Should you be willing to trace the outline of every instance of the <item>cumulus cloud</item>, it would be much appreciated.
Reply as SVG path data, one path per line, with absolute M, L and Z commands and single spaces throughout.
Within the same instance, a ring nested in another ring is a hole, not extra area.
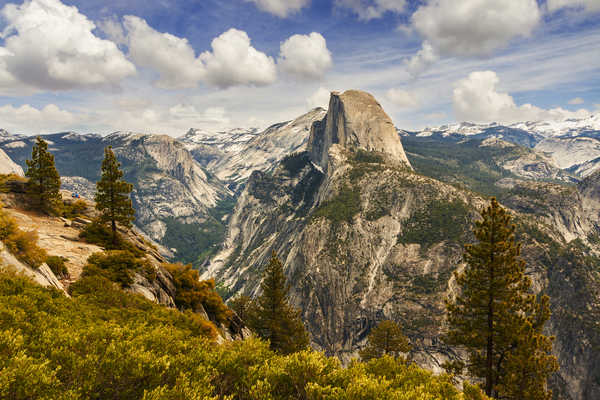
M 581 97 L 577 97 L 572 99 L 568 102 L 568 104 L 575 105 L 579 105 L 584 103 L 584 101 Z
M 331 92 L 327 89 L 319 86 L 319 89 L 305 100 L 309 108 L 312 109 L 317 107 L 328 108 L 330 97 Z
M 293 35 L 280 45 L 280 55 L 278 61 L 280 68 L 287 73 L 303 79 L 317 79 L 323 76 L 326 71 L 332 66 L 332 59 L 330 51 L 328 50 L 325 38 L 320 34 L 315 31 L 308 35 Z
M 212 41 L 212 52 L 207 51 L 198 56 L 204 65 L 205 73 L 204 80 L 210 84 L 223 88 L 239 85 L 247 85 L 264 86 L 272 83 L 278 78 L 274 60 L 270 57 L 251 46 L 251 42 L 246 32 L 235 29 L 230 29 Z
M 112 41 L 102 39 L 94 35 L 95 24 L 80 13 L 76 7 L 63 5 L 59 0 L 29 0 L 20 5 L 8 4 L 1 9 L 0 14 L 7 23 L 0 36 L 4 41 L 4 47 L 0 47 L 0 88 L 23 87 L 31 91 L 42 90 L 62 90 L 74 88 L 118 84 L 122 79 L 135 73 L 135 67 L 125 56 Z
M 75 115 L 67 111 L 61 109 L 54 104 L 49 104 L 42 108 L 38 109 L 27 104 L 17 107 L 10 105 L 5 105 L 0 107 L 0 119 L 3 128 L 16 133 L 44 133 L 64 130 L 77 122 Z
M 513 98 L 507 93 L 499 92 L 496 88 L 499 82 L 497 74 L 492 71 L 474 71 L 466 78 L 458 81 L 453 93 L 453 106 L 457 119 L 462 121 L 511 123 L 524 121 L 559 120 L 566 118 L 583 118 L 590 115 L 589 111 L 583 109 L 576 111 L 569 111 L 562 108 L 543 109 L 530 104 L 516 105 Z
M 547 0 L 547 8 L 549 12 L 553 12 L 560 9 L 565 8 L 572 8 L 581 9 L 588 12 L 600 12 L 600 1 L 596 0 Z
M 197 56 L 194 49 L 187 39 L 178 37 L 168 33 L 159 32 L 148 25 L 146 21 L 138 17 L 129 15 L 123 18 L 123 25 L 109 19 L 102 23 L 102 28 L 114 41 L 121 41 L 128 46 L 128 54 L 135 64 L 158 72 L 160 78 L 154 83 L 158 87 L 168 89 L 180 89 L 196 87 L 201 82 L 222 88 L 240 85 L 249 85 L 262 86 L 275 82 L 277 75 L 274 59 L 250 46 L 251 42 L 246 32 L 235 29 L 230 29 L 214 39 L 211 44 L 213 51 L 206 51 Z
M 406 62 L 406 65 L 409 73 L 414 77 L 419 75 L 431 66 L 439 58 L 434 48 L 428 41 L 423 42 L 421 50 L 420 50 Z
M 495 50 L 504 46 L 513 38 L 519 36 L 529 36 L 540 20 L 540 12 L 536 0 L 432 0 L 419 7 L 411 18 L 412 25 L 434 48 L 443 54 L 475 56 L 489 55 Z
M 419 102 L 415 94 L 409 91 L 397 88 L 393 88 L 387 91 L 386 96 L 391 102 L 400 107 L 405 108 L 414 108 L 419 106 Z
M 193 48 L 185 38 L 180 38 L 170 34 L 158 32 L 149 26 L 146 21 L 135 16 L 125 16 L 122 21 L 127 33 L 125 38 L 129 51 L 129 56 L 138 66 L 151 68 L 159 72 L 160 78 L 156 83 L 157 87 L 172 89 L 195 87 L 204 75 L 204 68 L 202 63 L 196 56 Z M 121 34 L 118 25 L 107 23 L 103 27 L 106 33 L 118 40 Z
M 374 19 L 381 18 L 386 12 L 400 13 L 403 11 L 406 5 L 406 0 L 336 0 L 336 6 L 349 9 L 359 17 L 359 19 L 367 21 Z
M 258 8 L 262 10 L 270 13 L 279 17 L 284 18 L 291 14 L 292 14 L 309 5 L 311 0 L 244 0 L 247 2 L 251 2 L 255 3 Z

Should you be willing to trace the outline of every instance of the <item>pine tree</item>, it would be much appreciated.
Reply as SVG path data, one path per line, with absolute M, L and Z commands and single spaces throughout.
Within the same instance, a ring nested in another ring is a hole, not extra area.
M 407 353 L 411 348 L 408 338 L 405 337 L 400 326 L 396 323 L 390 320 L 386 320 L 379 323 L 370 333 L 368 337 L 368 343 L 366 347 L 360 351 L 361 358 L 366 361 L 375 358 L 379 358 L 385 355 L 391 355 L 396 357 L 401 353 Z
M 463 273 L 454 273 L 460 290 L 455 300 L 447 302 L 449 330 L 446 340 L 449 345 L 464 346 L 468 354 L 467 368 L 470 374 L 483 380 L 485 393 L 490 397 L 522 400 L 545 399 L 551 394 L 545 387 L 548 374 L 557 369 L 556 359 L 550 355 L 552 338 L 542 335 L 542 328 L 550 315 L 548 297 L 543 297 L 538 301 L 534 295 L 529 293 L 531 282 L 525 275 L 525 263 L 520 257 L 520 244 L 516 243 L 514 234 L 515 228 L 508 214 L 495 199 L 491 199 L 491 205 L 482 211 L 482 220 L 476 222 L 474 233 L 478 243 L 466 245 L 464 258 L 467 265 Z
M 272 349 L 283 354 L 289 354 L 303 349 L 308 346 L 308 335 L 301 319 L 299 311 L 291 306 L 288 302 L 289 285 L 287 284 L 282 265 L 275 252 L 273 252 L 269 263 L 265 269 L 261 286 L 262 294 L 256 299 L 252 310 L 247 311 L 249 316 L 247 322 L 252 330 L 256 332 L 259 337 L 269 340 Z
M 112 231 L 112 244 L 116 245 L 118 240 L 117 227 L 117 222 L 126 227 L 131 227 L 135 212 L 129 195 L 133 186 L 122 179 L 123 173 L 120 169 L 120 164 L 117 160 L 112 150 L 111 146 L 105 147 L 105 156 L 101 168 L 102 175 L 100 180 L 96 184 L 97 189 L 95 197 L 96 209 L 101 212 L 100 221 L 104 223 L 110 222 Z
M 32 160 L 26 160 L 28 169 L 25 175 L 29 178 L 27 185 L 28 192 L 35 200 L 35 204 L 37 208 L 43 211 L 51 213 L 56 213 L 60 210 L 62 199 L 59 191 L 61 184 L 60 177 L 54 162 L 54 156 L 48 150 L 47 142 L 38 136 L 32 150 Z

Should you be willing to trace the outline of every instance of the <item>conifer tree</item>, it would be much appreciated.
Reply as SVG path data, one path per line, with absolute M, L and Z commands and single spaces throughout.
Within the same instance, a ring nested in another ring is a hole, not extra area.
M 303 349 L 308 346 L 308 335 L 301 319 L 299 311 L 291 306 L 288 302 L 289 285 L 287 284 L 282 264 L 273 250 L 271 258 L 264 272 L 263 279 L 261 286 L 262 293 L 255 301 L 253 308 L 249 314 L 247 322 L 260 338 L 270 340 L 270 347 L 274 350 L 284 354 L 289 354 Z
M 361 358 L 366 361 L 375 358 L 379 358 L 385 355 L 391 355 L 396 357 L 401 353 L 409 352 L 411 348 L 408 338 L 403 334 L 400 326 L 396 323 L 390 320 L 386 320 L 381 322 L 369 333 L 367 346 L 360 351 Z
M 28 169 L 25 175 L 29 178 L 27 185 L 28 193 L 34 198 L 36 207 L 43 211 L 54 213 L 58 212 L 60 208 L 62 199 L 59 191 L 61 184 L 60 177 L 54 162 L 54 156 L 48 150 L 47 142 L 38 136 L 32 150 L 32 160 L 26 160 Z
M 123 173 L 120 169 L 120 164 L 117 160 L 112 150 L 111 146 L 105 147 L 105 156 L 101 168 L 101 179 L 96 184 L 97 189 L 95 197 L 96 208 L 101 214 L 99 220 L 104 223 L 110 222 L 112 231 L 112 244 L 116 245 L 118 240 L 117 231 L 117 222 L 126 227 L 131 227 L 135 212 L 129 195 L 133 186 L 122 179 Z
M 527 400 L 548 399 L 552 393 L 546 389 L 546 381 L 549 374 L 557 369 L 556 359 L 550 354 L 552 339 L 542 334 L 542 329 L 550 314 L 548 297 L 544 296 L 538 301 L 535 295 L 529 293 L 531 282 L 525 275 L 525 263 L 520 257 L 520 244 L 516 243 L 514 234 L 515 228 L 508 214 L 493 197 L 489 207 L 482 211 L 482 220 L 476 222 L 474 233 L 478 243 L 466 245 L 464 258 L 467 265 L 463 273 L 454 273 L 460 292 L 455 299 L 447 302 L 449 329 L 446 339 L 448 344 L 462 346 L 468 351 L 467 367 L 470 374 L 483 380 L 486 394 L 495 398 Z

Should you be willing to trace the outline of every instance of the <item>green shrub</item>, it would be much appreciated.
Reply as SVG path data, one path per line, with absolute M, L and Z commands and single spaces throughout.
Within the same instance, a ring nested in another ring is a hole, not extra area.
M 46 251 L 37 245 L 37 233 L 33 231 L 26 232 L 19 229 L 15 220 L 4 211 L 0 202 L 0 240 L 4 243 L 7 248 L 16 258 L 34 268 L 38 268 L 45 261 L 47 256 Z
M 215 288 L 215 283 L 213 279 L 202 281 L 200 280 L 198 271 L 193 269 L 191 265 L 175 264 L 163 264 L 164 268 L 171 274 L 176 289 L 175 302 L 180 309 L 188 309 L 194 311 L 199 311 L 202 307 L 211 318 L 222 323 L 226 323 L 232 315 L 231 310 L 224 304 L 222 299 L 217 292 Z
M 288 172 L 292 176 L 296 175 L 310 162 L 309 157 L 307 152 L 302 152 L 298 153 L 294 153 L 290 154 L 283 158 L 281 162 L 283 166 Z
M 129 287 L 133 282 L 134 273 L 139 273 L 143 274 L 151 281 L 156 278 L 156 274 L 153 268 L 146 259 L 138 257 L 134 254 L 126 250 L 110 250 L 104 252 L 94 253 L 88 258 L 87 263 L 84 267 L 82 276 L 101 276 L 113 282 L 119 283 L 123 287 Z
M 84 213 L 88 207 L 86 201 L 79 199 L 73 202 L 67 201 L 63 202 L 62 212 L 62 216 L 70 219 L 78 217 L 84 214 Z
M 26 182 L 29 180 L 25 178 L 15 174 L 0 174 L 0 192 L 4 193 L 8 193 L 10 190 L 10 183 L 11 181 L 22 182 Z
M 58 278 L 67 278 L 69 275 L 68 269 L 66 268 L 65 263 L 67 260 L 66 258 L 59 256 L 48 256 L 45 261 L 46 263 Z
M 425 204 L 423 208 L 417 209 L 413 212 L 409 219 L 405 221 L 402 231 L 398 238 L 401 243 L 417 243 L 421 245 L 422 249 L 426 249 L 433 244 L 445 241 L 462 242 L 469 226 L 469 209 L 465 203 L 457 199 L 450 201 L 435 199 Z
M 9 250 L 16 258 L 34 268 L 38 268 L 41 264 L 45 262 L 47 255 L 46 251 L 38 246 L 37 245 L 37 241 L 38 237 L 36 232 L 32 231 L 26 232 L 18 229 L 8 236 L 4 241 L 4 243 Z
M 108 250 L 125 250 L 138 256 L 143 256 L 144 252 L 137 248 L 137 247 L 117 233 L 117 243 L 113 245 L 112 236 L 112 232 L 109 227 L 97 221 L 94 221 L 90 224 L 86 225 L 84 229 L 80 232 L 79 237 L 87 243 L 95 244 Z
M 361 211 L 361 206 L 360 191 L 345 184 L 340 190 L 338 194 L 318 207 L 313 214 L 314 218 L 325 217 L 336 223 L 344 222 L 351 222 L 354 216 Z
M 379 164 L 384 163 L 384 159 L 382 155 L 376 152 L 372 151 L 367 151 L 362 149 L 358 149 L 354 155 L 353 161 L 359 163 L 377 163 Z

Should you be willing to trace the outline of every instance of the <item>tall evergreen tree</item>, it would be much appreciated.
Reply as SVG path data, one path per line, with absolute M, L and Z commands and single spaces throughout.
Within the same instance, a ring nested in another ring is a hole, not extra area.
M 115 246 L 118 240 L 117 227 L 117 222 L 126 227 L 131 227 L 135 212 L 129 195 L 133 186 L 122 179 L 123 173 L 120 169 L 120 164 L 117 160 L 112 150 L 111 146 L 105 147 L 105 156 L 101 168 L 101 179 L 96 184 L 97 189 L 95 197 L 96 209 L 101 212 L 100 221 L 104 223 L 110 222 L 112 231 L 112 242 Z
M 28 169 L 25 175 L 29 178 L 27 185 L 28 192 L 34 199 L 35 205 L 42 211 L 54 213 L 59 212 L 62 199 L 59 191 L 61 184 L 60 177 L 54 162 L 54 156 L 48 150 L 47 142 L 38 136 L 32 150 L 32 156 L 31 160 L 26 160 Z
M 542 334 L 542 328 L 550 315 L 548 298 L 544 295 L 539 301 L 530 293 L 531 281 L 525 274 L 525 263 L 520 257 L 520 244 L 516 243 L 514 234 L 515 228 L 508 213 L 500 206 L 496 199 L 492 199 L 490 206 L 482 211 L 482 220 L 476 222 L 474 233 L 478 243 L 466 245 L 464 258 L 467 265 L 463 273 L 454 273 L 460 290 L 455 300 L 447 301 L 448 319 L 450 328 L 446 340 L 448 344 L 464 346 L 468 353 L 467 367 L 470 374 L 483 380 L 486 394 L 495 398 L 527 400 L 548 399 L 552 393 L 546 389 L 546 381 L 549 374 L 557 369 L 556 359 L 550 354 L 552 339 Z
M 292 353 L 308 347 L 308 335 L 301 319 L 299 311 L 288 303 L 289 286 L 286 281 L 282 264 L 273 250 L 270 261 L 265 270 L 261 286 L 262 294 L 256 299 L 252 310 L 248 314 L 247 322 L 260 338 L 269 339 L 271 349 L 284 354 Z
M 392 321 L 386 320 L 381 322 L 369 333 L 367 346 L 360 351 L 360 355 L 363 360 L 368 360 L 381 357 L 384 355 L 391 355 L 396 357 L 401 353 L 405 353 L 411 350 L 411 346 L 407 337 L 403 334 L 400 326 Z

